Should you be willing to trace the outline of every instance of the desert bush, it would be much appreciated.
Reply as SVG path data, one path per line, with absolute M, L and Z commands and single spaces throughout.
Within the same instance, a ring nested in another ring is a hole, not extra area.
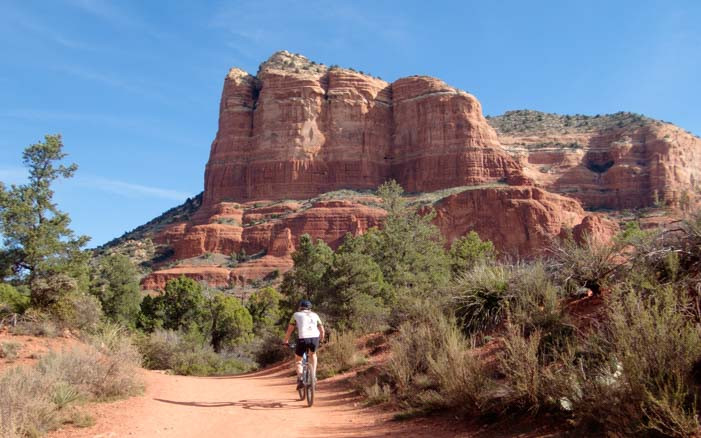
M 13 360 L 17 358 L 18 352 L 21 348 L 21 344 L 16 342 L 2 342 L 0 345 L 0 357 L 9 360 Z
M 697 432 L 699 425 L 697 410 L 698 387 L 692 374 L 701 357 L 701 340 L 696 326 L 689 320 L 688 305 L 684 293 L 669 287 L 663 287 L 653 294 L 646 296 L 637 291 L 623 291 L 610 305 L 609 347 L 606 352 L 610 358 L 608 367 L 603 367 L 582 383 L 582 395 L 575 404 L 575 410 L 583 421 L 598 424 L 605 428 L 628 433 L 654 432 L 669 436 L 691 436 Z M 590 394 L 607 396 L 602 399 L 594 399 Z
M 196 330 L 191 330 L 187 333 L 177 332 L 169 330 L 158 329 L 139 341 L 139 349 L 143 357 L 145 367 L 151 369 L 166 369 L 180 375 L 196 375 L 201 376 L 234 374 L 246 371 L 251 368 L 237 358 L 227 358 L 222 355 L 215 353 L 205 336 Z
M 563 306 L 563 291 L 552 282 L 544 264 L 537 262 L 529 264 L 520 264 L 515 266 L 510 285 L 510 289 L 513 297 L 508 309 L 509 319 L 512 324 L 523 328 L 526 335 L 537 330 L 540 334 L 539 354 L 543 360 L 552 360 L 568 347 L 576 333 L 576 329 Z
M 503 265 L 478 265 L 472 270 L 458 277 L 451 289 L 453 296 L 455 313 L 461 325 L 467 333 L 484 332 L 500 324 L 506 318 L 508 305 L 515 298 L 508 285 L 511 279 L 511 269 Z
M 275 332 L 268 332 L 268 333 L 255 337 L 253 344 L 253 357 L 258 365 L 262 367 L 283 361 L 284 360 L 292 358 L 293 354 L 289 347 L 282 344 L 281 339 L 282 335 Z
M 508 410 L 533 414 L 546 410 L 556 411 L 562 409 L 562 400 L 571 396 L 576 390 L 576 383 L 572 374 L 573 370 L 569 365 L 574 361 L 574 349 L 562 349 L 555 360 L 544 360 L 540 352 L 542 333 L 538 330 L 532 331 L 528 337 L 524 332 L 523 327 L 509 324 L 504 339 L 504 347 L 499 358 L 499 369 L 505 380 L 505 394 L 498 401 L 501 410 Z
M 52 304 L 50 311 L 52 315 L 59 324 L 66 327 L 91 332 L 97 329 L 101 321 L 103 314 L 100 302 L 95 296 L 80 292 L 70 292 L 58 298 L 56 302 Z
M 58 333 L 58 329 L 51 316 L 46 313 L 33 309 L 29 309 L 18 320 L 16 325 L 10 327 L 10 332 L 17 335 L 55 337 Z
M 15 367 L 11 369 L 0 377 L 0 426 L 0 436 L 4 438 L 10 438 L 42 435 L 58 426 L 59 422 L 56 405 L 51 401 L 51 390 L 54 383 L 49 377 L 32 368 Z
M 136 376 L 139 357 L 125 332 L 109 327 L 98 330 L 89 344 L 73 350 L 59 353 L 52 352 L 43 357 L 34 367 L 18 367 L 10 370 L 0 377 L 0 437 L 40 436 L 62 423 L 69 422 L 80 425 L 87 425 L 89 418 L 67 408 L 80 400 L 106 400 L 132 395 L 140 391 L 142 387 Z
M 391 387 L 387 384 L 381 383 L 376 379 L 374 383 L 371 385 L 363 387 L 363 393 L 365 400 L 366 405 L 371 406 L 386 403 L 391 400 Z
M 626 264 L 620 253 L 623 244 L 621 242 L 607 243 L 597 241 L 589 236 L 585 236 L 583 242 L 578 242 L 570 238 L 554 246 L 551 250 L 553 256 L 550 262 L 551 268 L 556 274 L 559 281 L 571 292 L 577 291 L 580 287 L 589 289 L 595 294 L 599 294 L 602 289 L 610 285 L 613 277 L 618 269 Z
M 319 362 L 319 367 L 317 374 L 319 378 L 326 378 L 346 371 L 357 365 L 364 363 L 365 359 L 356 346 L 357 338 L 355 332 L 350 331 L 346 332 L 331 332 L 329 343 L 320 351 Z
M 76 388 L 85 398 L 100 400 L 107 400 L 136 394 L 143 388 L 135 373 L 140 363 L 140 356 L 128 337 L 124 334 L 118 336 L 103 332 L 95 337 L 92 341 L 93 345 L 74 349 L 68 352 L 56 353 L 52 352 L 43 357 L 37 365 L 37 370 L 57 381 L 64 382 Z
M 477 413 L 489 403 L 489 395 L 494 387 L 494 382 L 483 362 L 469 351 L 472 344 L 465 338 L 457 324 L 437 311 L 428 312 L 425 319 L 405 322 L 399 329 L 397 334 L 390 342 L 391 355 L 386 366 L 386 370 L 390 381 L 396 390 L 397 395 L 404 405 L 419 412 L 448 408 Z
M 436 397 L 431 399 L 438 404 L 432 408 L 457 408 L 463 411 L 473 413 L 482 413 L 489 410 L 490 399 L 495 388 L 495 382 L 483 361 L 477 357 L 470 350 L 472 345 L 463 336 L 459 329 L 455 326 L 451 326 L 444 336 L 442 349 L 434 356 L 430 356 L 428 374 L 437 384 Z

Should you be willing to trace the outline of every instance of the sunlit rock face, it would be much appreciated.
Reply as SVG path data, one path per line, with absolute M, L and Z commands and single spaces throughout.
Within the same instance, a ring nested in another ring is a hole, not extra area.
M 499 145 L 497 135 L 483 117 L 480 103 L 474 96 L 451 87 L 438 79 L 417 76 L 400 79 L 391 84 L 380 79 L 349 70 L 315 64 L 301 56 L 279 51 L 262 65 L 255 77 L 235 68 L 227 75 L 221 100 L 218 133 L 212 145 L 205 177 L 205 206 L 224 201 L 242 202 L 261 199 L 307 199 L 322 193 L 342 188 L 363 189 L 376 187 L 389 178 L 394 178 L 408 191 L 430 191 L 447 187 L 521 178 L 520 166 Z

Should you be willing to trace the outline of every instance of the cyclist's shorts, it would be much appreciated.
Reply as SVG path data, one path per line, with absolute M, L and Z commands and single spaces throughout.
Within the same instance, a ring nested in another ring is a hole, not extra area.
M 319 337 L 312 338 L 304 338 L 298 339 L 295 350 L 295 354 L 301 357 L 307 350 L 307 346 L 312 352 L 316 352 L 319 345 Z

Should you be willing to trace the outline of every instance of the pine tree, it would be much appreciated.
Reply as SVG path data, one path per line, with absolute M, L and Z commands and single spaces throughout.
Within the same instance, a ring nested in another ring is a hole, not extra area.
M 89 256 L 83 249 L 89 240 L 88 236 L 76 236 L 69 227 L 70 219 L 69 215 L 59 210 L 54 202 L 52 184 L 59 179 L 72 177 L 77 169 L 77 164 L 59 164 L 67 155 L 63 150 L 61 135 L 46 135 L 44 141 L 27 147 L 23 154 L 23 163 L 28 168 L 29 176 L 27 184 L 6 186 L 0 182 L 0 230 L 3 236 L 4 247 L 0 249 L 0 275 L 30 285 L 33 305 L 44 307 L 56 301 L 69 285 L 73 288 L 87 285 L 87 260 Z

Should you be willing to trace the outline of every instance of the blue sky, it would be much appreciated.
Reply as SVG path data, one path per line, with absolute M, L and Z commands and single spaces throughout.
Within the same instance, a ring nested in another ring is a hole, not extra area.
M 434 1 L 216 1 L 0 0 L 0 180 L 7 183 L 21 182 L 24 174 L 20 159 L 22 150 L 48 133 L 62 133 L 69 159 L 80 164 L 76 177 L 57 186 L 57 202 L 71 215 L 76 232 L 93 236 L 92 245 L 101 244 L 141 224 L 202 190 L 204 167 L 217 126 L 218 104 L 224 76 L 235 65 L 255 74 L 258 65 L 277 49 L 299 52 L 321 63 L 353 67 L 390 80 L 413 74 L 433 75 L 478 96 L 486 114 L 497 115 L 507 110 L 527 108 L 551 112 L 594 114 L 629 110 L 675 123 L 701 135 L 701 1 Z

